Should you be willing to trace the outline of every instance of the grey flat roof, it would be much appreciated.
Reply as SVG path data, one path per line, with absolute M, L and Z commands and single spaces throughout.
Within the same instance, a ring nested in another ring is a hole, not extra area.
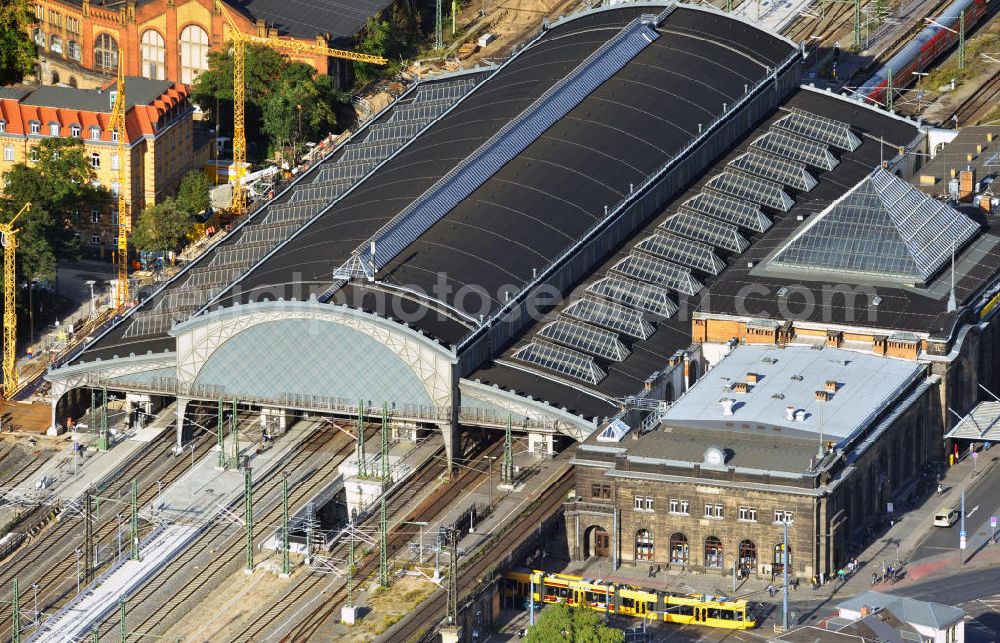
M 955 138 L 949 143 L 931 160 L 916 173 L 912 179 L 917 188 L 929 194 L 936 195 L 946 194 L 948 189 L 947 184 L 950 179 L 950 170 L 976 169 L 976 180 L 979 181 L 989 176 L 1000 177 L 1000 125 L 962 127 Z M 922 185 L 920 180 L 921 176 L 932 176 L 936 178 L 933 185 Z M 993 134 L 993 141 L 987 141 L 987 134 Z M 976 149 L 979 144 L 983 146 L 981 153 Z M 973 157 L 971 161 L 967 160 L 970 153 Z
M 831 438 L 844 439 L 869 423 L 921 373 L 923 367 L 917 363 L 833 348 L 787 347 L 745 345 L 738 347 L 710 370 L 676 402 L 668 410 L 663 420 L 664 425 L 724 429 L 739 428 L 770 430 L 776 428 L 791 435 L 806 436 L 822 434 Z M 749 372 L 757 373 L 760 380 L 745 393 L 737 393 L 731 389 L 737 382 L 746 382 Z M 827 402 L 816 400 L 816 392 L 825 390 L 828 379 L 837 382 L 837 390 Z M 805 412 L 805 420 L 787 420 L 785 411 L 788 406 Z M 733 416 L 723 416 L 722 398 L 735 400 Z
M 959 608 L 938 603 L 922 601 L 906 597 L 872 591 L 868 591 L 838 604 L 836 608 L 858 611 L 863 607 L 877 609 L 882 608 L 887 609 L 903 622 L 910 624 L 921 625 L 938 629 L 947 627 L 964 618 L 966 612 Z

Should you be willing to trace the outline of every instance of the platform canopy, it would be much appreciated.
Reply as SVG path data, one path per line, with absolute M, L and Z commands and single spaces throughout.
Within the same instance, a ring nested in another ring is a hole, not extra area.
M 1000 401 L 985 401 L 976 405 L 972 411 L 961 419 L 958 424 L 945 435 L 945 438 L 995 442 L 1000 441 Z

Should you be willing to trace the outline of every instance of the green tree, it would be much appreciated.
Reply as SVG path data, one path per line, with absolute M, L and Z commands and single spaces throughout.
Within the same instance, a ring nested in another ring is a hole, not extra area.
M 546 607 L 541 613 L 534 626 L 528 632 L 525 643 L 552 643 L 558 641 L 571 641 L 575 643 L 624 643 L 624 633 L 620 630 L 608 627 L 603 622 L 603 617 L 594 610 L 575 608 L 560 603 Z
M 256 136 L 257 142 L 276 149 L 298 140 L 298 111 L 295 105 L 302 105 L 302 139 L 326 133 L 336 126 L 336 105 L 346 101 L 346 96 L 334 88 L 332 80 L 326 76 L 319 75 L 309 66 L 302 63 L 292 62 L 279 52 L 260 45 L 248 45 L 246 53 L 246 129 L 249 143 Z M 223 52 L 210 52 L 209 57 L 209 69 L 198 76 L 192 94 L 192 100 L 204 110 L 212 111 L 216 116 L 221 131 L 232 132 L 233 63 L 230 51 L 227 47 Z M 262 123 L 260 128 L 254 127 L 253 123 Z
M 24 76 L 34 71 L 36 60 L 36 47 L 30 36 L 31 26 L 35 21 L 31 3 L 26 0 L 0 0 L 0 85 L 20 82 Z
M 191 215 L 182 208 L 178 202 L 168 197 L 159 203 L 145 208 L 131 234 L 132 243 L 138 250 L 161 251 L 178 251 L 185 245 L 188 233 L 192 230 L 194 221 Z
M 212 185 L 204 171 L 196 169 L 188 172 L 181 181 L 176 199 L 178 206 L 184 211 L 191 215 L 207 210 L 210 206 L 209 191 Z
M 57 260 L 73 260 L 79 257 L 80 245 L 74 229 L 79 213 L 108 204 L 109 192 L 94 185 L 95 175 L 86 156 L 83 142 L 79 139 L 67 138 L 45 138 L 36 147 L 38 161 L 29 166 L 23 163 L 15 164 L 6 175 L 5 202 L 4 209 L 16 213 L 27 201 L 32 204 L 31 210 L 20 218 L 19 250 L 17 262 L 19 278 L 54 279 Z

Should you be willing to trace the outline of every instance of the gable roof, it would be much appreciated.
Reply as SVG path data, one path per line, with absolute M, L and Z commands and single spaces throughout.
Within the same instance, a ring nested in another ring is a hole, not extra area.
M 862 607 L 868 607 L 874 609 L 887 609 L 905 624 L 920 625 L 939 629 L 948 627 L 964 618 L 966 612 L 959 608 L 932 602 L 921 601 L 911 598 L 871 591 L 867 591 L 841 603 L 836 606 L 838 610 L 860 611 Z
M 914 284 L 926 282 L 946 264 L 954 247 L 960 248 L 978 233 L 978 225 L 954 209 L 923 194 L 885 169 L 877 168 L 843 196 L 826 208 L 779 249 L 769 262 L 769 267 L 854 274 L 858 276 Z

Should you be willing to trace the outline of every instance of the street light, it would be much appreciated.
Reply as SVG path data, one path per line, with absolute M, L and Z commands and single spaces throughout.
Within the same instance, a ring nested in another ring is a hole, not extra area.
M 93 280 L 88 280 L 84 283 L 90 288 L 90 297 L 91 305 L 90 318 L 93 319 L 96 315 L 95 297 L 94 290 L 94 286 L 96 282 Z

